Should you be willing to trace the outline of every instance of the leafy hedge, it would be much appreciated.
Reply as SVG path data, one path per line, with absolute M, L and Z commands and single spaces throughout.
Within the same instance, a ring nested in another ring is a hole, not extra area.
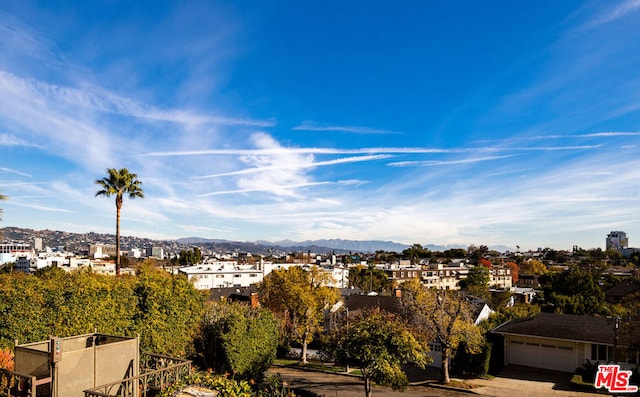
M 190 352 L 193 338 L 202 315 L 204 298 L 184 276 L 173 276 L 148 264 L 140 267 L 136 276 L 124 276 L 116 277 L 99 275 L 84 271 L 68 273 L 56 268 L 51 268 L 33 275 L 14 273 L 0 275 L 0 348 L 11 348 L 16 340 L 23 344 L 47 339 L 51 335 L 63 337 L 94 332 L 141 337 L 141 348 L 148 351 L 180 356 Z

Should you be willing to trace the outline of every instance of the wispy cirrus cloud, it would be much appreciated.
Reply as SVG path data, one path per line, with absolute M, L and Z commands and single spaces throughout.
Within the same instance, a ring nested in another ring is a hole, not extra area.
M 13 174 L 26 177 L 32 178 L 32 175 L 16 170 L 10 168 L 4 167 L 0 167 L 0 173 L 6 173 Z
M 382 147 L 360 148 L 353 149 L 345 148 L 293 147 L 262 148 L 258 149 L 209 149 L 201 150 L 152 152 L 142 154 L 142 156 L 157 157 L 182 156 L 228 155 L 264 155 L 293 154 L 339 155 L 344 154 L 448 154 L 453 154 L 479 152 L 533 151 L 549 151 L 572 150 L 595 149 L 602 145 L 572 145 L 570 146 L 556 146 L 508 147 L 492 146 L 457 148 L 435 148 L 413 147 Z
M 261 187 L 241 189 L 220 191 L 212 192 L 198 195 L 198 197 L 207 197 L 219 195 L 246 193 L 262 191 L 268 192 L 273 190 L 275 186 L 263 186 Z M 276 187 L 279 189 L 288 190 L 324 185 L 329 185 L 335 182 L 324 181 L 322 182 L 312 182 L 289 185 L 280 185 Z
M 266 127 L 275 125 L 274 120 L 255 120 L 221 116 L 204 115 L 180 109 L 162 109 L 142 103 L 131 98 L 121 96 L 94 85 L 88 85 L 81 89 L 50 84 L 33 79 L 25 79 L 8 72 L 0 71 L 0 84 L 17 89 L 23 92 L 28 92 L 30 96 L 46 100 L 103 112 L 157 121 L 166 121 L 191 125 L 208 123 L 226 125 L 241 125 L 257 127 Z
M 23 201 L 13 201 L 8 203 L 11 205 L 23 207 L 49 212 L 56 212 L 69 213 L 74 212 L 68 209 L 64 208 L 59 208 L 53 207 L 37 204 L 28 203 Z
M 377 153 L 384 154 L 406 154 L 449 153 L 462 153 L 472 149 L 451 149 L 404 147 L 379 147 L 352 149 L 340 148 L 300 147 L 280 147 L 252 149 L 213 149 L 182 151 L 174 151 L 152 152 L 141 154 L 144 156 L 156 157 L 179 156 L 225 155 L 274 155 L 290 153 L 295 154 L 308 154 L 329 155 L 352 154 L 373 154 Z
M 22 138 L 6 133 L 0 133 L 0 146 L 12 146 L 35 147 L 39 146 Z
M 392 162 L 388 164 L 389 166 L 404 167 L 418 167 L 441 166 L 451 165 L 466 164 L 476 163 L 488 161 L 493 161 L 512 157 L 516 156 L 514 153 L 513 155 L 491 156 L 449 160 L 441 160 L 419 161 L 414 161 Z
M 586 28 L 592 28 L 613 22 L 623 17 L 640 9 L 640 0 L 626 0 L 616 6 L 612 9 L 608 9 L 595 17 L 583 26 Z M 603 3 L 608 6 L 612 2 Z
M 312 121 L 304 121 L 303 123 L 293 128 L 293 130 L 300 131 L 330 131 L 351 133 L 358 134 L 402 134 L 402 132 L 386 130 L 360 126 L 332 125 L 325 124 L 319 123 Z
M 583 134 L 577 134 L 573 135 L 569 134 L 563 135 L 543 135 L 533 136 L 525 139 L 535 140 L 554 139 L 560 139 L 583 138 L 599 138 L 622 137 L 627 137 L 640 136 L 640 132 L 620 132 L 613 131 L 609 132 L 599 132 Z
M 226 176 L 241 175 L 254 174 L 252 173 L 264 172 L 287 169 L 301 169 L 335 165 L 380 160 L 389 158 L 394 156 L 381 154 L 381 155 L 360 156 L 343 158 L 331 160 L 315 162 L 311 162 L 306 164 L 284 164 L 274 165 L 257 168 L 252 168 L 216 174 L 194 177 L 196 179 L 210 178 Z

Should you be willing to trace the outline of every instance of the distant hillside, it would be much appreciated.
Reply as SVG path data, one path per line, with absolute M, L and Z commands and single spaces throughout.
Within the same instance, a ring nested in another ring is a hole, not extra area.
M 377 251 L 394 252 L 400 253 L 411 246 L 390 241 L 370 240 L 363 240 L 327 239 L 299 241 L 285 240 L 272 242 L 263 240 L 254 242 L 245 242 L 203 238 L 199 237 L 191 237 L 168 241 L 157 241 L 149 239 L 130 236 L 122 236 L 122 243 L 124 247 L 145 247 L 153 245 L 162 245 L 166 246 L 176 244 L 185 246 L 196 245 L 206 246 L 216 251 L 225 252 L 250 252 L 256 254 L 261 254 L 309 251 L 320 254 L 343 254 L 351 252 L 373 253 Z M 112 243 L 115 236 L 108 234 L 100 234 L 91 232 L 82 234 L 48 230 L 38 231 L 30 229 L 11 227 L 0 228 L 0 233 L 4 233 L 4 239 L 9 240 L 27 241 L 35 237 L 41 237 L 45 246 L 71 246 L 81 243 L 97 242 Z M 468 248 L 459 244 L 444 245 L 422 244 L 425 249 L 442 252 L 454 248 Z M 501 252 L 514 250 L 505 246 L 493 246 L 488 248 Z M 176 250 L 183 249 L 179 247 L 172 247 Z
M 391 252 L 401 252 L 409 247 L 409 245 L 397 243 L 390 241 L 367 240 L 363 241 L 336 239 L 323 239 L 319 240 L 308 240 L 299 242 L 287 240 L 271 242 L 263 241 L 258 242 L 265 245 L 269 244 L 284 247 L 310 247 L 314 246 L 319 247 L 326 247 L 337 250 L 368 253 L 373 253 L 380 250 Z

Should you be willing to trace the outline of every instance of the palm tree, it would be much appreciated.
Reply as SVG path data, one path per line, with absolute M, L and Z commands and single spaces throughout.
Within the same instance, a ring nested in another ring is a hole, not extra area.
M 95 196 L 104 196 L 108 197 L 114 195 L 116 196 L 115 202 L 116 206 L 116 275 L 119 276 L 120 272 L 120 214 L 123 202 L 123 195 L 128 194 L 129 198 L 133 199 L 137 197 L 144 198 L 144 194 L 141 187 L 142 183 L 137 178 L 137 174 L 129 172 L 127 168 L 123 168 L 119 170 L 112 168 L 107 169 L 108 176 L 102 179 L 96 180 L 95 183 L 103 188 L 96 192 Z

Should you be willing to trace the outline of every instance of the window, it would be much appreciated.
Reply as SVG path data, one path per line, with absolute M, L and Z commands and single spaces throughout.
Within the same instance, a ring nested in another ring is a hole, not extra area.
M 563 346 L 558 346 L 558 349 L 567 350 L 572 351 L 573 349 L 573 347 Z
M 591 344 L 591 359 L 599 361 L 610 361 L 609 358 L 613 359 L 613 348 L 614 347 L 600 344 Z

